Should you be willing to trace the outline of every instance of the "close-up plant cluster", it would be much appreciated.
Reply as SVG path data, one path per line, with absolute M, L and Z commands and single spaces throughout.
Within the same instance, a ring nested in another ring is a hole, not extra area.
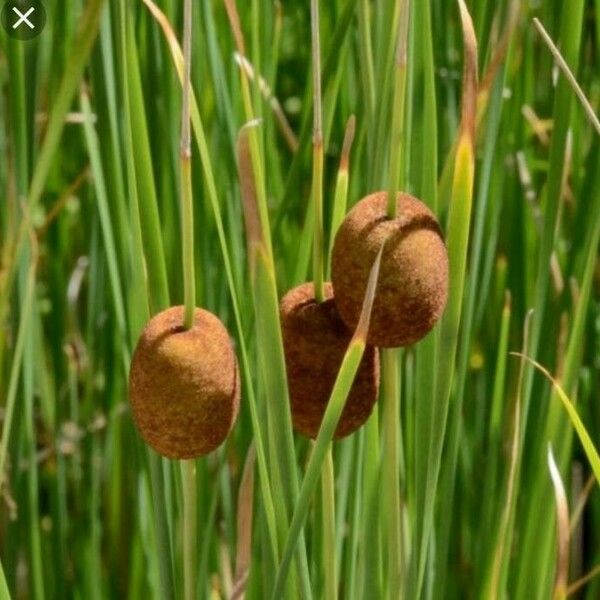
M 600 0 L 308 0 L 304 2 L 269 0 L 45 0 L 44 30 L 20 36 L 10 29 L 6 2 L 0 34 L 0 429 L 0 598 L 315 599 L 600 598 L 600 120 Z M 18 0 L 19 27 L 39 26 L 26 0 Z

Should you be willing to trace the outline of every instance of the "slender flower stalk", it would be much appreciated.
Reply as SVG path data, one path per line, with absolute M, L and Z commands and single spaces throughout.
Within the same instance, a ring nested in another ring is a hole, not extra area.
M 183 489 L 183 525 L 182 529 L 183 543 L 184 594 L 185 600 L 194 600 L 197 596 L 196 592 L 197 582 L 197 523 L 198 515 L 197 504 L 198 500 L 196 464 L 196 460 L 183 460 L 181 463 L 181 470 Z
M 394 95 L 392 119 L 390 151 L 390 162 L 388 194 L 388 218 L 395 218 L 397 210 L 396 194 L 400 187 L 404 170 L 404 126 L 406 99 L 408 55 L 408 39 L 410 8 L 410 0 L 400 0 L 401 5 L 398 29 L 398 40 L 396 54 L 394 74 Z
M 191 74 L 192 15 L 192 0 L 185 0 L 184 9 L 184 38 L 183 42 L 184 60 L 184 75 L 182 109 L 181 146 L 180 150 L 181 166 L 181 208 L 182 230 L 182 252 L 183 260 L 185 308 L 184 327 L 189 330 L 193 324 L 195 301 L 194 239 L 194 227 L 191 164 L 191 132 L 190 109 Z
M 324 301 L 324 291 L 323 287 L 324 271 L 323 206 L 322 194 L 323 186 L 323 141 L 322 118 L 321 83 L 320 52 L 319 12 L 319 0 L 311 0 L 311 18 L 312 38 L 314 118 L 313 139 L 313 166 L 312 197 L 314 212 L 313 263 L 313 275 L 315 290 L 315 297 L 318 303 Z
M 191 329 L 194 323 L 195 303 L 194 234 L 191 158 L 191 131 L 190 108 L 191 78 L 192 14 L 192 0 L 184 0 L 184 37 L 183 41 L 184 63 L 181 139 L 180 157 L 181 161 L 181 198 L 182 244 L 184 287 L 184 329 Z M 183 489 L 183 549 L 184 595 L 185 600 L 193 600 L 196 596 L 197 552 L 197 493 L 196 460 L 181 460 L 181 470 Z

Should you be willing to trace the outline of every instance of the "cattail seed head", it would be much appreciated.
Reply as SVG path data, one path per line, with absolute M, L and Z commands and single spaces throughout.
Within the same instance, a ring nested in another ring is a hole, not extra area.
M 332 254 L 332 279 L 336 305 L 343 320 L 349 328 L 355 327 L 359 317 L 371 266 L 384 241 L 385 245 L 367 341 L 378 347 L 399 347 L 415 343 L 429 332 L 443 313 L 448 295 L 448 256 L 442 233 L 435 216 L 426 205 L 409 194 L 401 193 L 397 194 L 397 218 L 387 218 L 387 192 L 378 192 L 361 199 L 349 212 L 337 233 Z
M 225 440 L 235 421 L 239 409 L 240 393 L 239 371 L 233 347 L 227 331 L 219 319 L 211 313 L 199 308 L 195 309 L 193 326 L 187 330 L 183 328 L 184 308 L 176 305 L 152 317 L 142 332 L 132 359 L 129 381 L 129 393 L 134 421 L 143 439 L 158 453 L 168 458 L 189 459 L 204 455 L 214 450 Z
M 313 283 L 305 283 L 289 291 L 281 301 L 280 312 L 293 425 L 298 432 L 313 439 L 317 436 L 338 372 L 352 336 L 339 316 L 334 302 L 331 283 L 324 284 L 325 302 L 316 302 Z M 336 430 L 334 437 L 339 439 L 355 431 L 367 420 L 378 397 L 379 381 L 379 356 L 376 348 L 367 346 Z

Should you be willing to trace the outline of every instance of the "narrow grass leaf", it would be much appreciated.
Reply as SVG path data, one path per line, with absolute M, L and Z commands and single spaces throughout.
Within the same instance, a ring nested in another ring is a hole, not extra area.
M 128 372 L 130 359 L 127 341 L 127 330 L 124 303 L 124 298 L 118 266 L 115 239 L 111 223 L 109 210 L 107 189 L 99 149 L 99 142 L 97 134 L 91 119 L 91 109 L 88 95 L 84 92 L 81 96 L 82 111 L 85 117 L 84 122 L 84 129 L 91 165 L 104 244 L 107 259 L 113 302 L 119 333 L 121 337 L 124 366 L 124 373 Z
M 558 65 L 580 101 L 589 120 L 600 135 L 600 121 L 596 115 L 591 105 L 577 81 L 572 71 L 542 24 L 538 18 L 534 18 L 533 21 L 536 29 L 548 47 Z
M 243 599 L 251 563 L 254 502 L 254 468 L 256 460 L 255 446 L 251 446 L 247 455 L 240 485 L 237 508 L 237 547 L 235 567 L 235 576 L 231 600 Z
M 252 132 L 256 127 L 256 121 L 252 121 L 241 129 L 238 140 L 238 168 L 242 185 L 243 204 L 248 235 L 247 241 L 257 333 L 260 345 L 259 360 L 267 391 L 268 402 L 267 413 L 267 425 L 269 433 L 269 448 L 272 466 L 279 469 L 278 476 L 284 487 L 289 505 L 295 503 L 298 494 L 297 471 L 292 438 L 290 409 L 286 375 L 274 268 L 269 244 L 270 240 L 261 218 L 252 155 Z M 300 581 L 304 595 L 310 595 L 309 574 L 303 535 L 301 535 L 297 558 Z M 288 528 L 287 510 L 278 510 L 278 530 L 281 538 L 286 535 Z
M 600 575 L 600 565 L 596 565 L 593 569 L 588 572 L 587 574 L 571 584 L 568 588 L 566 594 L 568 596 L 574 595 L 584 587 L 588 583 Z
M 258 119 L 244 125 L 240 131 L 237 144 L 238 167 L 243 208 L 247 248 L 251 273 L 253 274 L 256 267 L 256 251 L 265 251 L 265 240 L 258 210 L 255 183 L 253 176 L 248 134 L 249 129 L 261 125 Z
M 408 505 L 413 509 L 412 526 L 412 538 L 408 577 L 408 595 L 417 587 L 418 549 L 421 538 L 422 519 L 420 513 L 424 503 L 430 442 L 431 418 L 434 402 L 438 369 L 439 341 L 439 327 L 417 345 L 415 355 L 415 396 L 414 403 L 407 402 L 407 425 L 413 424 L 412 444 L 410 434 L 407 430 L 406 455 L 408 480 L 406 486 L 408 497 Z M 423 71 L 423 90 L 424 98 L 422 132 L 422 148 L 420 156 L 416 148 L 413 161 L 420 166 L 420 176 L 417 180 L 416 193 L 431 209 L 435 214 L 439 214 L 436 178 L 430 175 L 438 172 L 438 137 L 436 85 L 431 7 L 430 2 L 418 2 L 413 4 L 415 30 L 419 32 L 415 48 L 415 63 L 419 54 Z M 411 415 L 410 406 L 414 407 Z M 419 135 L 417 128 L 415 138 Z
M 350 153 L 354 139 L 356 127 L 356 117 L 351 115 L 346 125 L 342 149 L 336 182 L 332 211 L 328 257 L 330 259 L 336 234 L 346 214 L 348 194 Z M 330 261 L 328 260 L 328 266 Z
M 0 600 L 11 600 L 11 596 L 6 579 L 3 566 L 0 561 Z
M 137 191 L 139 216 L 142 228 L 142 236 L 144 243 L 144 255 L 146 260 L 149 292 L 148 297 L 151 315 L 154 315 L 170 305 L 161 223 L 158 208 L 158 200 L 155 181 L 154 166 L 151 154 L 150 141 L 144 98 L 144 94 L 140 71 L 140 65 L 133 23 L 132 9 L 126 9 L 124 17 L 126 34 L 125 43 L 125 58 L 129 108 L 132 148 L 135 171 L 135 184 Z
M 5 413 L 0 441 L 0 487 L 4 487 L 7 483 L 6 472 L 6 464 L 10 435 L 13 429 L 13 422 L 18 388 L 19 378 L 21 371 L 27 335 L 35 303 L 35 289 L 37 265 L 36 246 L 33 230 L 29 229 L 30 237 L 33 242 L 32 249 L 33 249 L 27 274 L 27 280 L 24 292 L 20 319 L 10 372 L 7 395 L 4 409 Z
M 246 385 L 245 389 L 250 410 L 255 441 L 262 496 L 269 530 L 271 550 L 275 563 L 278 559 L 278 545 L 275 524 L 275 510 L 268 472 L 265 447 L 251 375 L 245 334 L 242 324 L 239 297 L 234 283 L 232 264 L 220 207 L 215 178 L 203 124 L 194 92 L 191 89 L 191 117 L 207 187 L 209 199 L 215 220 L 219 242 L 225 266 L 225 272 L 231 296 L 235 320 L 239 338 L 241 363 Z M 242 179 L 242 197 L 245 208 L 244 213 L 248 240 L 258 240 L 260 236 L 260 221 L 255 200 L 249 203 L 247 194 L 254 193 L 254 184 L 250 168 L 246 166 L 239 171 Z M 150 0 L 143 0 L 148 9 L 159 24 L 166 38 L 179 79 L 183 83 L 183 55 L 176 36 L 165 14 Z M 249 150 L 246 142 L 241 142 L 246 145 L 238 152 L 241 164 L 249 165 Z
M 375 293 L 383 248 L 383 244 L 370 273 L 360 318 L 341 365 L 321 424 L 301 486 L 281 560 L 277 573 L 272 598 L 276 600 L 282 596 L 292 557 L 301 531 L 307 516 L 311 500 L 318 482 L 325 458 L 352 385 L 366 346 L 366 340 Z
M 402 526 L 400 490 L 400 422 L 399 351 L 394 348 L 384 348 L 381 352 L 383 388 L 382 397 L 384 408 L 384 429 L 382 462 L 384 513 L 386 517 L 383 521 L 384 541 L 387 552 L 387 593 L 403 596 L 404 551 L 402 540 Z M 411 9 L 409 0 L 396 3 L 398 14 L 398 23 L 394 69 L 394 90 L 392 110 L 389 157 L 389 171 L 387 179 L 387 217 L 397 218 L 397 192 L 404 189 L 406 177 L 405 161 L 409 151 L 409 139 L 406 119 L 409 37 Z
M 129 197 L 129 213 L 131 228 L 131 240 L 130 251 L 132 288 L 131 305 L 132 310 L 130 331 L 131 345 L 135 345 L 138 336 L 151 313 L 158 305 L 164 307 L 168 304 L 168 290 L 166 286 L 166 274 L 162 273 L 160 252 L 156 247 L 146 261 L 142 227 L 142 211 L 138 194 L 138 185 L 135 159 L 132 95 L 129 66 L 133 58 L 131 49 L 133 32 L 131 30 L 129 8 L 124 0 L 120 0 L 119 5 L 120 60 L 124 111 L 123 125 L 124 135 L 124 154 L 126 161 L 127 186 Z M 174 597 L 175 593 L 172 556 L 172 542 L 169 519 L 170 515 L 165 501 L 167 492 L 164 475 L 165 465 L 161 457 L 146 447 L 146 455 L 150 485 L 152 492 L 152 506 L 156 539 L 156 550 L 158 566 L 158 578 L 161 594 L 166 600 Z M 146 215 L 152 217 L 151 211 L 156 205 L 151 205 L 150 212 L 146 211 Z M 156 294 L 153 302 L 150 298 L 152 294 Z M 138 64 L 133 66 L 137 73 Z
M 455 164 L 452 196 L 448 221 L 447 243 L 449 255 L 449 294 L 446 310 L 440 326 L 440 355 L 445 358 L 439 362 L 436 395 L 436 403 L 432 418 L 431 441 L 428 465 L 425 504 L 423 511 L 423 535 L 420 543 L 418 589 L 420 594 L 425 568 L 429 540 L 433 524 L 433 514 L 449 405 L 453 382 L 466 274 L 466 267 L 471 219 L 475 162 L 475 133 L 477 78 L 477 44 L 471 18 L 463 0 L 458 0 L 463 30 L 464 49 L 463 100 L 459 139 Z
M 567 497 L 563 482 L 553 454 L 551 444 L 548 447 L 547 458 L 548 466 L 554 490 L 556 509 L 557 552 L 555 580 L 553 596 L 554 600 L 564 600 L 566 597 L 569 569 L 569 515 Z
M 522 358 L 527 361 L 543 374 L 552 384 L 578 436 L 597 481 L 600 486 L 600 456 L 586 428 L 578 414 L 576 408 L 563 389 L 558 381 L 550 373 L 546 368 L 536 361 L 520 353 L 511 353 L 514 355 Z
M 275 117 L 278 126 L 287 144 L 292 152 L 296 152 L 299 146 L 297 138 L 278 99 L 274 94 L 266 80 L 260 74 L 257 76 L 252 65 L 247 59 L 236 52 L 234 57 L 239 67 L 244 70 L 249 79 L 252 81 L 258 80 L 258 85 L 261 93 L 264 99 L 269 105 Z
M 557 84 L 554 101 L 552 141 L 550 149 L 547 180 L 543 229 L 539 247 L 538 260 L 538 275 L 535 288 L 535 317 L 532 332 L 531 347 L 527 352 L 532 358 L 536 358 L 542 332 L 542 325 L 547 303 L 547 295 L 550 278 L 550 267 L 556 235 L 556 226 L 563 189 L 565 158 L 572 103 L 572 93 L 567 78 L 560 78 Z M 575 69 L 579 60 L 579 51 L 584 2 L 580 0 L 576 0 L 562 7 L 561 32 L 560 41 L 564 58 Z M 525 421 L 527 419 L 532 388 L 532 374 L 526 382 L 525 409 Z
M 336 562 L 336 535 L 335 526 L 336 522 L 335 515 L 335 478 L 333 454 L 333 450 L 330 445 L 325 457 L 321 475 L 322 516 L 323 556 L 322 562 L 325 581 L 325 597 L 332 600 L 336 600 L 338 596 L 337 591 Z
M 291 513 L 297 500 L 299 491 L 298 474 L 294 446 L 287 380 L 280 319 L 275 264 L 273 253 L 265 176 L 266 170 L 263 150 L 257 127 L 247 128 L 249 152 L 263 240 L 263 251 L 257 261 L 257 268 L 252 281 L 252 286 L 258 343 L 259 363 L 266 386 L 268 403 L 267 420 L 269 438 L 273 443 L 270 449 L 273 459 L 279 470 L 278 476 L 281 483 L 287 512 Z M 297 553 L 297 565 L 299 584 L 302 595 L 310 599 L 312 595 L 304 534 L 300 532 Z M 239 21 L 235 0 L 225 0 L 229 20 L 240 56 L 245 57 L 245 44 Z M 248 122 L 253 122 L 255 117 L 248 77 L 242 69 L 240 76 L 243 106 Z M 279 522 L 283 524 L 287 517 L 282 514 Z M 258 69 L 260 63 L 254 59 Z
M 40 199 L 51 167 L 54 155 L 58 148 L 65 121 L 65 117 L 68 112 L 99 29 L 101 11 L 104 5 L 104 0 L 92 0 L 86 4 L 85 11 L 81 19 L 78 33 L 73 42 L 74 51 L 69 54 L 69 60 L 50 114 L 46 133 L 34 171 L 28 196 L 30 208 L 34 208 Z

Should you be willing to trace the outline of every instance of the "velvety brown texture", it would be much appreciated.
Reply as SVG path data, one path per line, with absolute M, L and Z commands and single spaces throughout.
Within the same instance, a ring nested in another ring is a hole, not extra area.
M 132 359 L 129 381 L 129 393 L 134 420 L 143 439 L 158 453 L 168 458 L 189 459 L 204 455 L 214 450 L 225 440 L 233 425 L 238 413 L 240 397 L 239 371 L 233 347 L 227 331 L 219 319 L 208 311 L 196 307 L 193 327 L 188 330 L 183 329 L 184 309 L 180 306 L 170 308 L 154 316 L 146 326 L 139 340 Z
M 331 283 L 325 283 L 325 301 L 319 304 L 315 300 L 313 283 L 305 283 L 289 291 L 281 301 L 280 310 L 293 425 L 298 432 L 313 439 L 317 436 L 338 372 L 352 336 L 339 316 L 332 295 Z M 379 379 L 379 356 L 376 348 L 367 346 L 335 433 L 335 438 L 339 439 L 355 431 L 367 420 L 378 397 Z
M 443 313 L 448 296 L 448 256 L 442 233 L 434 215 L 424 203 L 404 192 L 397 195 L 397 218 L 387 219 L 387 192 L 377 192 L 362 199 L 350 211 L 340 227 L 335 239 L 332 257 L 332 280 L 336 304 L 340 314 L 348 327 L 355 327 L 359 318 L 370 271 L 382 244 L 386 239 L 368 334 L 368 342 L 378 347 L 399 347 L 415 343 L 429 332 Z

